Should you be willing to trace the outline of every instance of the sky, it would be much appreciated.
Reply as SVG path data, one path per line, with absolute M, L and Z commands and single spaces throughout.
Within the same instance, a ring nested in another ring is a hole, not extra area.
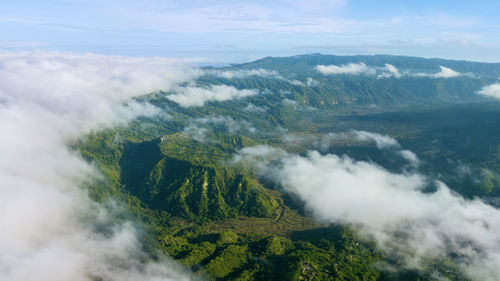
M 88 52 L 129 56 L 155 56 L 191 58 L 202 64 L 248 61 L 266 56 L 284 56 L 318 52 L 328 54 L 352 55 L 357 54 L 385 54 L 448 58 L 492 62 L 500 62 L 500 21 L 497 13 L 500 8 L 500 1 L 432 1 L 428 0 L 410 1 L 341 0 L 245 1 L 221 0 L 189 1 L 123 0 L 1 0 L 0 5 L 0 50 L 52 50 L 70 52 Z

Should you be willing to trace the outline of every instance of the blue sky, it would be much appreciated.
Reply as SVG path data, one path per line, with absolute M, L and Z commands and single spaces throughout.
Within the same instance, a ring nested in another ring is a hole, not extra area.
M 1 0 L 0 5 L 0 49 L 17 50 L 45 49 L 74 52 L 90 52 L 136 56 L 156 56 L 197 58 L 208 63 L 218 62 L 245 61 L 269 55 L 278 56 L 317 52 L 336 54 L 390 54 L 500 62 L 500 22 L 498 14 L 500 1 L 410 1 L 340 0 L 248 1 L 214 0 L 199 1 L 111 0 Z

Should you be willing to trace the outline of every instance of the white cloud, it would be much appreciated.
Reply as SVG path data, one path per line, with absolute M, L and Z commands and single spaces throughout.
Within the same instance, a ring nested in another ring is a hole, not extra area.
M 418 166 L 420 163 L 420 161 L 416 154 L 409 150 L 400 150 L 399 153 L 401 156 L 402 157 L 407 160 L 410 164 L 414 166 Z
M 333 65 L 326 66 L 324 65 L 317 65 L 315 69 L 326 75 L 331 74 L 342 74 L 365 75 L 374 75 L 378 73 L 378 78 L 391 78 L 389 77 L 401 78 L 402 76 L 398 68 L 393 65 L 389 64 L 385 64 L 384 67 L 376 67 L 368 66 L 363 63 L 351 63 L 339 66 Z
M 378 78 L 388 78 L 392 77 L 396 78 L 400 78 L 403 76 L 426 77 L 435 78 L 452 78 L 470 74 L 464 74 L 456 71 L 450 68 L 444 66 L 440 66 L 440 72 L 434 73 L 417 73 L 411 74 L 406 71 L 400 72 L 398 68 L 391 64 L 387 64 L 383 67 L 374 67 L 368 66 L 363 63 L 351 63 L 339 66 L 335 65 L 317 65 L 316 70 L 326 75 L 346 74 L 359 75 L 374 75 L 378 73 Z
M 440 66 L 441 71 L 433 75 L 433 77 L 440 78 L 451 78 L 461 76 L 462 74 L 451 69 L 443 66 Z
M 231 161 L 232 164 L 244 164 L 253 167 L 259 167 L 263 163 L 267 163 L 267 162 L 280 159 L 286 156 L 287 154 L 284 150 L 267 145 L 256 145 L 258 146 L 246 147 L 239 150 L 233 155 L 233 159 Z
M 190 124 L 183 129 L 183 133 L 184 135 L 193 139 L 200 142 L 204 142 L 207 141 L 207 137 L 208 129 L 206 128 L 200 127 L 195 124 Z
M 298 80 L 293 80 L 285 79 L 284 81 L 288 82 L 293 85 L 298 86 L 302 86 L 307 85 L 302 82 Z
M 380 74 L 379 73 L 379 78 L 391 78 L 389 77 L 401 78 L 402 75 L 401 74 L 397 68 L 393 65 L 389 64 L 385 64 L 385 69 L 383 70 L 387 71 Z
M 299 196 L 304 202 L 306 207 L 316 218 L 325 223 L 343 223 L 356 225 L 366 238 L 375 240 L 382 250 L 401 257 L 407 268 L 419 269 L 424 261 L 430 258 L 451 258 L 467 273 L 475 280 L 496 280 L 500 273 L 498 266 L 500 259 L 500 242 L 497 237 L 500 230 L 500 211 L 478 199 L 468 200 L 453 193 L 443 183 L 437 182 L 437 192 L 425 193 L 421 191 L 428 180 L 425 176 L 414 173 L 392 173 L 375 164 L 362 161 L 356 161 L 346 156 L 322 155 L 313 151 L 306 156 L 290 155 L 282 159 L 281 166 L 267 167 L 262 171 L 281 184 L 285 190 Z
M 215 101 L 220 102 L 235 99 L 239 99 L 260 93 L 254 89 L 246 89 L 240 90 L 232 86 L 222 85 L 211 85 L 205 88 L 192 86 L 180 87 L 173 89 L 174 94 L 167 95 L 167 98 L 183 107 L 199 107 L 204 105 L 208 102 Z
M 291 106 L 296 106 L 298 105 L 297 101 L 296 101 L 289 99 L 286 98 L 282 100 L 282 104 L 284 105 Z
M 244 129 L 247 130 L 252 131 L 256 130 L 251 126 L 251 124 L 245 120 L 234 120 L 232 117 L 228 116 L 207 116 L 209 117 L 205 117 L 193 120 L 194 123 L 203 124 L 221 125 L 225 127 L 228 131 L 230 133 L 235 133 L 240 131 Z
M 346 143 L 360 145 L 375 144 L 378 149 L 400 148 L 400 145 L 397 140 L 387 135 L 383 135 L 376 133 L 365 131 L 352 130 L 347 132 L 330 133 L 322 135 L 315 135 L 307 134 L 305 135 L 289 134 L 282 136 L 282 141 L 289 146 L 305 146 L 309 148 L 319 149 L 325 152 L 331 145 L 343 145 Z
M 166 256 L 152 262 L 143 251 L 135 230 L 130 222 L 115 222 L 108 211 L 121 212 L 117 206 L 101 205 L 90 200 L 81 186 L 97 177 L 99 173 L 67 145 L 91 131 L 117 124 L 123 124 L 139 115 L 154 115 L 160 110 L 150 105 L 130 101 L 131 97 L 162 89 L 167 90 L 177 83 L 191 79 L 199 73 L 181 61 L 158 58 L 134 58 L 88 54 L 69 54 L 54 52 L 0 52 L 0 59 L 0 146 L 0 243 L 0 275 L 4 281 L 29 280 L 186 280 L 193 279 Z M 106 234 L 98 231 L 99 227 L 107 229 Z
M 269 78 L 284 79 L 277 71 L 273 70 L 268 70 L 260 68 L 256 69 L 251 69 L 229 70 L 207 70 L 206 72 L 207 74 L 216 76 L 228 79 L 237 78 L 244 78 L 254 76 Z
M 349 132 L 331 133 L 315 138 L 313 142 L 314 146 L 319 146 L 322 150 L 326 150 L 330 146 L 335 143 L 340 141 L 341 142 L 358 143 L 367 144 L 372 143 L 376 145 L 378 149 L 398 148 L 400 146 L 397 140 L 387 135 L 383 135 L 376 133 L 365 131 L 353 130 Z
M 500 272 L 497 265 L 500 260 L 500 241 L 497 234 L 500 230 L 500 210 L 477 199 L 468 200 L 453 192 L 442 182 L 433 182 L 423 174 L 406 170 L 400 173 L 393 173 L 374 163 L 355 160 L 347 156 L 323 155 L 315 151 L 309 151 L 306 156 L 290 154 L 281 149 L 268 146 L 260 146 L 246 148 L 237 152 L 232 161 L 249 163 L 254 167 L 260 167 L 259 173 L 282 185 L 285 190 L 298 196 L 303 200 L 306 208 L 315 218 L 324 223 L 342 223 L 356 226 L 364 239 L 374 240 L 382 251 L 401 260 L 404 267 L 413 270 L 425 269 L 431 259 L 452 259 L 461 269 L 473 279 L 491 281 L 496 280 Z M 421 162 L 414 153 L 408 150 L 394 151 L 416 168 Z M 292 143 L 316 141 L 320 139 L 309 135 L 285 135 L 284 138 Z M 422 191 L 432 183 L 437 189 L 434 193 Z M 376 138 L 381 139 L 381 135 L 370 133 L 364 135 L 372 141 Z M 382 142 L 390 147 L 400 147 L 395 140 Z M 329 137 L 346 138 L 345 134 L 340 133 Z M 384 145 L 378 148 L 387 149 Z
M 322 220 L 329 220 L 333 219 L 338 222 L 350 222 L 376 226 L 376 225 L 391 219 L 413 217 L 416 211 L 410 207 L 406 209 L 406 200 L 395 200 L 399 199 L 405 199 L 405 192 L 416 190 L 424 183 L 424 179 L 417 175 L 398 175 L 389 173 L 379 166 L 366 162 L 357 162 L 346 156 L 340 157 L 333 155 L 323 156 L 313 151 L 305 157 L 291 155 L 283 160 L 283 168 L 278 172 L 279 180 L 284 186 L 286 190 L 300 195 L 310 206 L 311 211 Z M 406 211 L 395 214 L 388 208 L 374 208 L 380 204 L 384 205 L 390 203 L 395 209 L 400 208 Z M 380 198 L 385 192 L 384 187 L 395 193 L 394 197 Z M 337 196 L 328 193 L 338 191 Z M 317 209 L 314 202 L 321 206 Z M 325 185 L 328 181 L 332 184 Z
M 229 116 L 206 116 L 208 117 L 199 118 L 191 120 L 191 122 L 188 126 L 184 128 L 183 133 L 187 136 L 192 138 L 198 141 L 207 141 L 207 132 L 212 131 L 214 130 L 208 126 L 216 126 L 225 130 L 231 134 L 244 131 L 252 133 L 256 133 L 256 129 L 247 121 L 245 120 L 235 120 Z
M 205 71 L 207 74 L 228 79 L 239 78 L 245 78 L 254 76 L 259 77 L 281 80 L 297 86 L 301 86 L 305 85 L 301 81 L 288 79 L 284 77 L 275 70 L 268 70 L 260 68 L 256 69 L 250 69 L 228 70 L 209 70 Z
M 353 131 L 353 132 L 356 138 L 361 141 L 374 141 L 378 149 L 383 149 L 391 147 L 399 147 L 399 143 L 395 139 L 390 137 L 386 135 L 381 135 L 381 134 L 364 131 L 355 131 L 357 130 Z
M 485 86 L 480 90 L 477 93 L 481 95 L 492 97 L 498 99 L 500 99 L 500 83 L 496 83 L 491 85 Z
M 367 66 L 365 63 L 350 63 L 343 65 L 318 65 L 314 68 L 321 73 L 327 75 L 349 74 L 354 75 L 377 75 L 378 78 L 400 78 L 406 76 L 440 78 L 449 78 L 458 77 L 464 75 L 472 75 L 470 74 L 464 74 L 447 67 L 440 66 L 440 72 L 434 73 L 417 73 L 411 74 L 406 70 L 402 72 L 395 66 L 387 63 L 382 67 Z M 260 68 L 258 69 L 234 70 L 208 70 L 206 73 L 229 79 L 234 78 L 244 78 L 252 76 L 256 76 L 282 80 L 295 85 L 304 86 L 318 86 L 318 82 L 309 77 L 307 78 L 305 83 L 297 80 L 291 80 L 284 77 L 274 70 L 268 70 Z
M 394 66 L 390 64 L 385 64 L 385 66 L 389 72 L 395 76 L 397 78 L 401 77 L 401 74 L 400 74 L 398 69 Z
M 351 74 L 355 75 L 364 74 L 375 74 L 375 70 L 372 68 L 363 63 L 349 63 L 349 64 L 337 66 L 338 65 L 318 65 L 316 66 L 316 70 L 326 75 L 345 74 Z
M 418 73 L 413 75 L 416 76 L 425 77 L 438 78 L 452 78 L 462 76 L 463 74 L 452 69 L 447 67 L 441 66 L 439 66 L 441 71 L 437 73 L 432 74 L 426 73 Z
M 317 136 L 311 135 L 310 134 L 302 135 L 284 132 L 287 134 L 282 135 L 281 138 L 282 143 L 290 147 L 300 146 L 304 145 L 307 146 L 311 144 L 312 143 L 317 144 L 319 139 Z
M 251 103 L 250 103 L 242 110 L 250 112 L 266 112 L 269 108 L 267 106 L 261 107 L 262 106 L 257 106 Z
M 310 77 L 307 77 L 306 81 L 306 85 L 310 87 L 315 87 L 319 85 L 319 83 L 317 81 Z

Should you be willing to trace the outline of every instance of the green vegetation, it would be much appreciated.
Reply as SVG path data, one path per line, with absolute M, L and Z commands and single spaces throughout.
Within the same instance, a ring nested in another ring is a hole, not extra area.
M 121 182 L 128 191 L 142 200 L 149 208 L 165 211 L 171 215 L 191 220 L 217 219 L 242 215 L 260 217 L 271 217 L 277 207 L 277 201 L 266 192 L 264 188 L 247 172 L 230 167 L 217 166 L 222 159 L 224 151 L 217 146 L 191 141 L 186 141 L 183 146 L 179 146 L 179 135 L 175 136 L 165 136 L 158 140 L 148 141 L 140 143 L 127 143 L 124 147 L 123 155 L 120 161 L 121 171 Z M 189 161 L 183 160 L 189 157 Z
M 396 138 L 404 148 L 415 152 L 422 160 L 420 169 L 432 178 L 442 180 L 464 196 L 490 199 L 500 195 L 500 104 L 456 104 L 463 102 L 483 102 L 487 100 L 474 94 L 480 87 L 493 81 L 500 75 L 500 67 L 496 65 L 402 57 L 368 56 L 344 57 L 311 55 L 286 58 L 267 58 L 251 63 L 223 68 L 229 70 L 264 68 L 277 71 L 284 77 L 304 82 L 309 76 L 317 82 L 316 86 L 297 85 L 281 79 L 252 76 L 243 78 L 225 79 L 205 74 L 196 81 L 200 86 L 216 83 L 261 90 L 262 94 L 244 99 L 209 104 L 199 108 L 183 108 L 165 98 L 166 93 L 159 92 L 139 99 L 164 109 L 169 117 L 138 118 L 125 128 L 115 128 L 93 133 L 72 145 L 85 159 L 95 164 L 104 176 L 88 184 L 89 193 L 95 200 L 104 201 L 110 197 L 122 199 L 130 208 L 132 218 L 142 222 L 150 238 L 143 242 L 153 255 L 158 248 L 204 277 L 215 280 L 432 280 L 437 276 L 454 280 L 467 280 L 451 261 L 431 260 L 425 272 L 406 271 L 390 272 L 380 270 L 381 262 L 396 266 L 399 261 L 380 252 L 374 244 L 358 238 L 356 230 L 348 226 L 322 225 L 307 216 L 300 201 L 281 192 L 279 188 L 259 177 L 252 168 L 232 165 L 231 159 L 239 149 L 260 144 L 268 144 L 299 154 L 318 147 L 307 141 L 300 141 L 291 146 L 282 141 L 285 136 L 320 137 L 328 133 L 355 130 L 373 131 Z M 345 64 L 351 62 L 359 62 L 382 67 L 387 63 L 416 72 L 437 72 L 441 64 L 464 73 L 472 72 L 481 76 L 464 76 L 450 80 L 408 77 L 399 79 L 344 75 L 324 76 L 313 69 L 318 64 Z M 347 154 L 356 159 L 373 161 L 391 170 L 400 172 L 407 168 L 402 161 L 386 155 L 374 146 L 338 141 L 324 149 L 323 153 Z M 233 129 L 228 124 L 195 121 L 205 117 L 229 117 L 239 126 Z M 184 129 L 191 126 L 204 134 L 195 138 Z
M 218 280 L 282 280 L 283 276 L 289 276 L 291 280 L 365 280 L 375 280 L 379 273 L 371 266 L 378 258 L 374 245 L 360 244 L 355 248 L 344 249 L 351 232 L 340 227 L 326 228 L 303 216 L 285 204 L 285 200 L 279 192 L 267 189 L 260 185 L 256 176 L 247 171 L 239 171 L 235 168 L 223 166 L 221 161 L 209 163 L 203 154 L 193 153 L 205 150 L 194 147 L 185 151 L 192 151 L 192 161 L 183 160 L 186 156 L 175 148 L 175 153 L 169 154 L 181 137 L 177 135 L 137 143 L 133 142 L 109 143 L 112 136 L 109 131 L 89 136 L 80 146 L 83 155 L 91 159 L 94 153 L 100 156 L 92 158 L 103 171 L 111 171 L 108 185 L 110 191 L 107 196 L 121 196 L 127 200 L 136 214 L 150 224 L 150 230 L 157 239 L 147 246 L 161 249 L 200 274 Z M 338 274 L 344 279 L 334 278 L 335 262 L 343 268 Z M 96 189 L 96 200 L 106 195 L 97 192 L 102 189 Z M 324 240 L 318 240 L 319 232 L 326 232 Z M 212 150 L 222 152 L 221 146 L 212 145 Z M 118 156 L 114 158 L 104 155 L 108 152 Z M 196 145 L 196 142 L 187 141 L 185 145 Z M 201 143 L 203 147 L 209 144 Z

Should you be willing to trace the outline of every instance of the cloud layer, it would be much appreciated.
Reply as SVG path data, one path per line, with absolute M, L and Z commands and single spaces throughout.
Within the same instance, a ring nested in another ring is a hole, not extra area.
M 475 280 L 496 280 L 500 273 L 498 266 L 500 259 L 500 242 L 498 235 L 500 228 L 500 211 L 478 199 L 467 200 L 452 192 L 441 182 L 436 183 L 437 191 L 430 193 L 422 192 L 427 180 L 425 176 L 415 173 L 392 173 L 373 163 L 354 160 L 346 156 L 322 155 L 314 151 L 305 156 L 292 155 L 283 159 L 281 168 L 275 170 L 272 176 L 289 192 L 299 196 L 304 202 L 307 209 L 319 220 L 328 223 L 344 223 L 357 225 L 364 234 L 376 241 L 380 248 L 390 255 L 396 255 L 403 259 L 407 268 L 420 269 L 428 258 L 453 258 L 458 265 Z
M 400 146 L 397 140 L 387 135 L 383 135 L 376 133 L 359 130 L 351 130 L 353 131 L 334 133 L 330 133 L 318 136 L 314 135 L 303 135 L 287 134 L 282 137 L 284 144 L 292 146 L 304 145 L 325 151 L 333 144 L 341 142 L 347 142 L 351 144 L 375 144 L 378 149 L 399 148 Z
M 130 101 L 131 97 L 162 89 L 168 89 L 197 75 L 197 71 L 192 69 L 181 61 L 156 58 L 134 58 L 88 54 L 83 55 L 52 52 L 38 52 L 20 53 L 2 52 L 0 56 L 0 153 L 0 248 L 0 275 L 2 280 L 159 280 L 188 280 L 192 278 L 165 256 L 153 262 L 142 250 L 136 230 L 131 222 L 116 223 L 108 211 L 121 212 L 119 207 L 100 205 L 90 200 L 81 188 L 82 184 L 99 176 L 96 170 L 81 159 L 79 155 L 68 148 L 67 144 L 91 131 L 114 125 L 122 125 L 139 115 L 155 115 L 160 111 L 151 105 Z
M 174 94 L 167 95 L 167 98 L 183 107 L 199 107 L 204 105 L 208 102 L 215 101 L 220 102 L 235 99 L 239 99 L 258 94 L 259 91 L 252 89 L 244 89 L 240 90 L 232 86 L 222 85 L 211 85 L 207 87 L 198 87 L 194 86 L 180 87 L 173 89 Z
M 388 78 L 392 77 L 399 78 L 401 77 L 401 73 L 399 72 L 398 68 L 393 65 L 389 64 L 385 64 L 385 71 L 377 76 L 380 78 Z
M 374 240 L 382 251 L 400 261 L 404 268 L 416 270 L 425 269 L 433 259 L 451 259 L 467 274 L 474 280 L 495 281 L 500 274 L 498 267 L 500 260 L 500 211 L 478 199 L 468 200 L 453 192 L 442 182 L 434 181 L 416 170 L 404 169 L 400 172 L 392 172 L 373 162 L 358 161 L 345 155 L 341 157 L 333 154 L 323 155 L 316 151 L 310 151 L 305 155 L 290 154 L 280 149 L 267 146 L 259 146 L 242 149 L 234 156 L 233 161 L 249 163 L 261 167 L 260 174 L 280 184 L 284 190 L 297 196 L 304 202 L 306 208 L 315 218 L 324 223 L 337 223 L 353 225 L 357 227 L 364 238 Z M 379 149 L 397 148 L 394 155 L 403 158 L 416 169 L 420 161 L 412 151 L 400 150 L 397 141 L 389 137 L 367 132 L 335 133 L 334 138 L 359 138 L 359 141 L 374 141 Z M 425 191 L 430 187 L 434 187 L 434 192 Z
M 500 99 L 500 83 L 497 83 L 483 87 L 481 90 L 480 89 L 477 93 L 481 95 L 492 97 L 498 99 Z
M 326 75 L 343 74 L 351 74 L 355 75 L 366 74 L 370 74 L 372 75 L 376 73 L 374 69 L 370 67 L 363 63 L 349 63 L 349 64 L 337 66 L 338 65 L 318 65 L 316 66 L 316 70 Z
M 255 133 L 256 129 L 248 122 L 244 120 L 235 120 L 229 116 L 206 116 L 208 117 L 199 118 L 191 120 L 190 124 L 183 129 L 183 134 L 196 140 L 202 142 L 207 141 L 211 141 L 207 138 L 209 132 L 215 130 L 214 127 L 216 127 L 217 131 L 224 131 L 230 134 L 238 133 L 244 131 L 251 133 Z
M 269 78 L 284 79 L 277 71 L 273 70 L 268 70 L 259 68 L 257 69 L 251 69 L 229 70 L 207 70 L 206 72 L 207 74 L 228 79 L 239 78 L 244 78 L 254 76 Z
M 268 70 L 261 68 L 255 69 L 249 69 L 227 70 L 206 70 L 205 73 L 211 75 L 227 79 L 239 78 L 256 77 L 260 77 L 264 78 L 281 80 L 294 85 L 301 86 L 307 85 L 300 81 L 288 79 L 284 77 L 275 70 Z M 306 82 L 308 86 L 314 82 L 310 77 Z
M 418 73 L 414 75 L 417 76 L 424 77 L 439 78 L 451 78 L 458 77 L 462 75 L 462 73 L 457 72 L 450 68 L 442 66 L 438 66 L 440 67 L 440 72 L 435 73 L 431 74 L 427 73 Z
M 413 73 L 406 71 L 401 72 L 396 66 L 389 64 L 385 64 L 384 67 L 368 66 L 363 63 L 349 63 L 349 64 L 337 66 L 338 65 L 317 65 L 315 68 L 316 70 L 325 75 L 336 75 L 340 74 L 361 75 L 377 75 L 378 78 L 400 78 L 405 76 L 414 77 L 446 78 L 453 78 L 457 77 L 465 75 L 450 68 L 444 66 L 440 66 L 440 71 L 436 73 Z

